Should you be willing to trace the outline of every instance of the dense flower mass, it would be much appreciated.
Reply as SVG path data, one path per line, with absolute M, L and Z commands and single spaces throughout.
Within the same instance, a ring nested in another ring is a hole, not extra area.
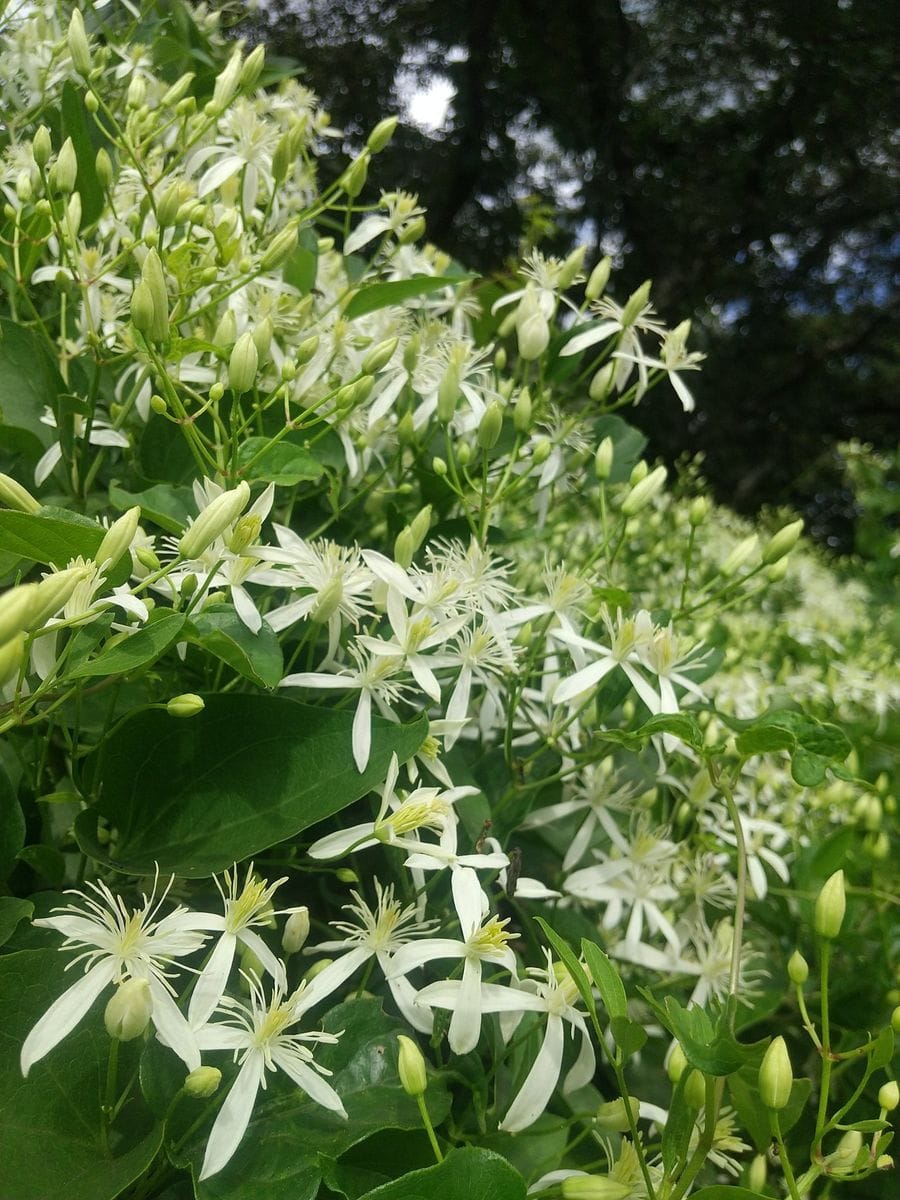
M 500 1150 L 536 1193 L 665 1199 L 741 1173 L 762 1194 L 749 1153 L 775 1140 L 787 1195 L 798 1196 L 788 1149 L 757 1095 L 758 1025 L 778 1009 L 786 962 L 822 883 L 845 865 L 873 901 L 860 935 L 883 947 L 893 798 L 887 743 L 900 694 L 889 621 L 864 579 L 837 572 L 804 540 L 793 514 L 770 514 L 762 531 L 706 501 L 694 466 L 678 478 L 642 457 L 646 438 L 618 414 L 664 382 L 692 410 L 685 374 L 701 367 L 686 320 L 670 328 L 652 305 L 650 283 L 622 292 L 607 258 L 587 269 L 585 247 L 556 259 L 531 246 L 514 279 L 481 282 L 427 241 L 427 214 L 409 192 L 381 190 L 377 158 L 397 124 L 387 117 L 345 162 L 343 136 L 296 75 L 224 36 L 221 11 L 132 4 L 28 4 L 3 17 L 3 307 L 0 368 L 20 389 L 1 405 L 0 722 L 11 803 L 32 805 L 11 855 L 10 888 L 73 890 L 79 899 L 39 906 L 36 937 L 62 936 L 72 979 L 32 1014 L 15 1051 L 32 1088 L 66 1039 L 86 1038 L 96 1000 L 116 1001 L 98 1127 L 110 1153 L 126 1103 L 159 1117 L 161 1080 L 189 1073 L 165 1101 L 164 1154 L 134 1194 L 162 1197 L 174 1168 L 191 1167 L 201 1197 L 233 1194 L 244 1170 L 275 1178 L 284 1141 L 312 1178 L 349 1197 L 394 1178 L 340 1159 L 359 1142 L 423 1122 L 435 1159 Z M 884 1014 L 869 1014 L 862 1040 L 828 1022 L 829 946 L 821 950 L 818 1021 L 795 980 L 789 1019 L 821 1060 L 809 1188 L 851 1115 L 872 1143 L 830 1175 L 856 1181 L 882 1169 L 886 1115 L 846 1078 L 861 1060 L 889 1064 Z M 406 1095 L 396 1068 L 396 1031 L 428 1039 L 437 1068 L 422 1071 L 440 1139 L 421 1088 Z M 117 1043 L 141 1041 L 129 1083 Z M 181 1104 L 209 1101 L 182 1124 Z

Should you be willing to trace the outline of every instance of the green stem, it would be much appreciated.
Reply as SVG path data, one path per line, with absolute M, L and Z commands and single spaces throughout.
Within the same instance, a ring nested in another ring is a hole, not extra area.
M 788 1189 L 791 1200 L 801 1200 L 797 1185 L 780 1130 L 779 1116 L 777 1111 L 770 1110 L 770 1120 L 773 1136 L 776 1142 L 779 1159 Z
M 427 1134 L 436 1159 L 437 1163 L 441 1163 L 444 1157 L 438 1143 L 423 1094 L 419 1094 L 416 1098 L 417 1103 L 421 1116 L 423 1124 Z
M 826 1119 L 832 1066 L 830 1020 L 828 991 L 829 987 L 829 972 L 831 949 L 831 941 L 822 938 L 821 945 L 820 986 L 821 990 L 821 1043 L 822 1071 L 815 1134 L 810 1156 L 815 1161 L 826 1127 Z

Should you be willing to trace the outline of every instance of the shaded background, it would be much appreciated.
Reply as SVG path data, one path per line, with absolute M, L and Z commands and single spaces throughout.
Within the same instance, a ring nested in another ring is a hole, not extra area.
M 590 262 L 607 252 L 616 259 L 616 299 L 652 276 L 655 304 L 668 322 L 694 317 L 693 346 L 708 353 L 702 374 L 691 380 L 698 411 L 686 418 L 670 389 L 657 389 L 635 414 L 656 452 L 669 460 L 703 451 L 705 472 L 718 499 L 747 514 L 766 504 L 791 504 L 805 515 L 814 537 L 838 551 L 852 548 L 856 512 L 833 445 L 856 437 L 890 452 L 900 439 L 896 279 L 898 256 L 898 8 L 888 0 L 718 0 L 714 5 L 680 0 L 269 0 L 249 31 L 300 64 L 299 77 L 321 97 L 352 152 L 382 115 L 406 110 L 416 88 L 441 88 L 452 97 L 443 122 L 432 130 L 405 123 L 371 171 L 374 182 L 418 192 L 429 211 L 429 238 L 483 273 L 503 273 L 530 243 L 550 254 L 587 241 Z

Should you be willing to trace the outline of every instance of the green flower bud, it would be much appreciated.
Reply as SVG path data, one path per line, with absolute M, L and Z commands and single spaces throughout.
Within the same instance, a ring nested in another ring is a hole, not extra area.
M 397 425 L 397 436 L 400 445 L 405 447 L 413 445 L 416 439 L 416 433 L 413 418 L 411 412 L 406 412 L 400 419 Z
M 4 644 L 30 627 L 30 616 L 37 596 L 39 585 L 35 583 L 29 583 L 11 588 L 0 596 L 0 644 Z
M 401 1085 L 407 1094 L 414 1097 L 423 1095 L 427 1089 L 426 1063 L 421 1051 L 415 1041 L 404 1035 L 398 1035 L 397 1039 L 399 1044 L 398 1067 Z
M 192 559 L 196 558 L 237 520 L 250 499 L 250 489 L 247 481 L 241 481 L 235 489 L 221 493 L 201 512 L 182 537 L 179 543 L 179 551 L 184 558 Z
M 459 465 L 463 467 L 467 466 L 471 460 L 472 454 L 471 446 L 466 442 L 457 443 L 456 450 L 456 459 Z
M 695 528 L 704 523 L 708 516 L 710 511 L 710 504 L 706 497 L 702 496 L 697 496 L 691 503 L 688 512 L 688 519 L 691 526 Z
M 110 1037 L 122 1042 L 131 1041 L 143 1035 L 150 1022 L 153 1004 L 149 981 L 145 979 L 131 978 L 120 984 L 106 1006 L 104 1017 L 105 1027 Z
M 141 279 L 147 286 L 152 297 L 153 317 L 152 324 L 146 335 L 154 342 L 165 342 L 168 337 L 168 295 L 162 263 L 156 248 L 151 248 L 147 253 L 142 264 Z
M 774 564 L 786 556 L 796 544 L 803 530 L 804 523 L 801 519 L 785 526 L 774 535 L 763 549 L 762 554 L 762 562 L 766 565 Z
M 418 216 L 409 222 L 397 238 L 398 245 L 406 245 L 411 244 L 420 239 L 426 233 L 426 222 L 424 217 Z
M 95 159 L 95 171 L 99 183 L 104 190 L 109 190 L 114 181 L 114 172 L 111 158 L 105 148 L 101 147 L 97 152 Z
M 533 361 L 540 357 L 547 348 L 550 338 L 550 330 L 548 322 L 540 308 L 534 288 L 529 283 L 516 311 L 516 329 L 518 346 L 520 357 L 526 361 Z
M 150 400 L 150 407 L 152 411 L 158 415 L 165 415 L 168 411 L 168 405 L 165 399 L 161 396 L 157 394 L 152 394 Z
M 502 430 L 503 416 L 503 409 L 499 402 L 493 400 L 488 406 L 480 421 L 477 433 L 477 441 L 480 448 L 485 451 L 493 448 L 499 439 Z
M 513 423 L 516 434 L 527 435 L 532 425 L 532 401 L 530 391 L 526 385 L 519 392 L 513 408 Z
M 16 180 L 16 194 L 18 199 L 24 204 L 28 203 L 32 198 L 33 194 L 33 188 L 30 170 L 23 170 L 18 173 Z
M 67 239 L 71 244 L 76 239 L 81 226 L 82 212 L 82 204 L 80 194 L 76 191 L 71 196 L 66 208 L 66 231 L 68 235 Z
M 310 929 L 310 920 L 308 906 L 301 906 L 294 910 L 286 920 L 282 936 L 282 949 L 287 957 L 300 951 L 306 942 Z
M 152 572 L 160 569 L 160 562 L 154 551 L 148 547 L 139 547 L 134 550 L 134 555 L 140 565 L 147 570 Z
M 25 655 L 26 637 L 25 631 L 21 631 L 0 645 L 0 686 L 4 685 L 10 680 L 17 675 L 23 663 Z
M 791 982 L 797 986 L 802 986 L 807 981 L 809 973 L 809 966 L 799 950 L 795 950 L 790 957 L 787 967 L 788 975 Z
M 0 502 L 9 508 L 19 511 L 32 514 L 39 512 L 42 506 L 25 488 L 14 479 L 6 474 L 0 473 Z
M 508 356 L 505 347 L 500 346 L 497 350 L 494 356 L 494 367 L 497 372 L 501 372 L 505 371 L 508 361 Z
M 53 168 L 53 185 L 55 190 L 63 194 L 69 194 L 74 190 L 77 177 L 78 166 L 76 153 L 71 137 L 67 137 L 60 150 Z
M 590 399 L 596 403 L 601 403 L 609 393 L 613 385 L 616 371 L 616 362 L 610 362 L 599 368 L 592 378 L 588 390 Z
M 582 269 L 587 248 L 585 245 L 581 245 L 569 254 L 561 266 L 557 282 L 558 291 L 563 291 L 572 285 L 575 281 Z
M 900 1102 L 900 1087 L 897 1082 L 892 1080 L 886 1083 L 879 1089 L 878 1096 L 878 1104 L 881 1109 L 888 1112 L 895 1110 Z
M 335 876 L 338 881 L 343 883 L 350 884 L 358 883 L 359 879 L 357 873 L 350 868 L 340 868 L 335 872 Z
M 397 127 L 399 118 L 395 116 L 390 116 L 379 121 L 370 133 L 366 143 L 368 151 L 373 155 L 382 151 L 389 143 Z
M 242 66 L 240 49 L 235 49 L 225 67 L 216 78 L 213 95 L 205 110 L 209 116 L 215 116 L 222 113 L 236 93 L 239 83 Z
M 68 49 L 75 69 L 81 76 L 86 78 L 90 73 L 92 64 L 90 49 L 81 12 L 76 7 L 72 13 L 68 29 Z
M 347 169 L 339 180 L 339 185 L 351 199 L 356 198 L 363 189 L 367 180 L 369 157 L 368 151 L 364 151 Z
M 374 375 L 388 364 L 396 351 L 399 344 L 399 337 L 393 337 L 384 340 L 369 350 L 363 360 L 361 367 L 362 373 L 366 375 Z
M 394 544 L 393 554 L 395 562 L 405 569 L 411 565 L 415 548 L 412 532 L 409 526 L 405 526 L 396 537 Z
M 28 629 L 38 629 L 49 619 L 57 614 L 70 600 L 79 586 L 91 573 L 91 569 L 85 566 L 74 566 L 54 572 L 44 578 L 36 585 L 37 591 L 33 597 L 32 606 L 29 616 Z
M 632 1187 L 607 1176 L 571 1176 L 563 1179 L 560 1184 L 563 1200 L 624 1200 L 632 1194 Z
M 780 582 L 786 576 L 789 565 L 789 558 L 786 556 L 767 569 L 766 575 L 769 582 L 774 583 Z
M 265 62 L 265 44 L 260 44 L 249 54 L 242 67 L 239 78 L 239 87 L 243 90 L 250 90 L 256 85 L 263 70 Z
M 814 929 L 819 936 L 830 940 L 838 936 L 843 922 L 846 906 L 846 901 L 843 870 L 839 870 L 830 876 L 822 888 L 816 901 L 814 921 Z
M 416 551 L 420 548 L 431 526 L 432 514 L 432 507 L 430 504 L 423 507 L 417 514 L 410 524 L 410 528 L 415 545 Z
M 172 107 L 179 103 L 186 95 L 195 77 L 195 72 L 187 72 L 180 77 L 163 95 L 160 102 L 162 107 Z
M 185 693 L 170 699 L 166 705 L 166 711 L 171 716 L 183 719 L 188 719 L 200 713 L 205 707 L 205 702 L 201 697 L 193 693 Z
M 757 534 L 753 534 L 739 542 L 729 554 L 719 568 L 719 574 L 726 578 L 730 578 L 754 556 L 757 550 L 759 539 Z
M 612 261 L 609 256 L 605 256 L 592 270 L 585 288 L 585 296 L 590 301 L 596 300 L 603 294 L 610 276 Z
M 625 1132 L 631 1128 L 628 1115 L 629 1107 L 634 1123 L 639 1118 L 639 1101 L 634 1097 L 630 1097 L 627 1106 L 625 1099 L 621 1097 L 615 1100 L 601 1104 L 597 1110 L 594 1120 L 594 1125 L 597 1131 L 602 1134 Z
M 435 456 L 432 461 L 432 471 L 439 477 L 447 476 L 448 468 L 446 461 L 439 456 Z
M 240 554 L 249 546 L 258 540 L 262 522 L 260 516 L 256 514 L 246 514 L 237 520 L 228 543 L 228 550 L 235 554 Z
M 46 166 L 50 159 L 52 152 L 52 144 L 49 129 L 42 124 L 36 132 L 32 142 L 32 155 L 37 166 L 42 169 Z
M 144 103 L 146 96 L 146 82 L 143 76 L 138 74 L 133 74 L 130 81 L 126 94 L 126 105 L 128 109 L 135 110 L 141 108 Z
M 623 327 L 627 328 L 632 325 L 648 302 L 652 284 L 652 280 L 645 280 L 631 295 L 626 302 L 622 313 L 621 320 Z
M 298 366 L 302 366 L 309 362 L 315 355 L 319 346 L 319 336 L 315 334 L 305 339 L 299 344 L 296 353 L 296 359 Z
M 136 285 L 132 294 L 130 307 L 131 319 L 136 329 L 142 333 L 149 336 L 155 324 L 155 313 L 151 288 L 141 279 Z
M 792 1067 L 784 1038 L 780 1036 L 772 1040 L 766 1051 L 759 1069 L 758 1080 L 760 1098 L 765 1107 L 774 1111 L 780 1111 L 786 1106 L 790 1097 L 793 1081 Z
M 755 1192 L 761 1192 L 766 1185 L 767 1177 L 767 1161 L 764 1154 L 758 1154 L 753 1159 L 748 1170 L 747 1182 L 750 1189 Z
M 706 1082 L 703 1073 L 694 1068 L 687 1077 L 683 1093 L 685 1101 L 691 1109 L 698 1109 L 705 1103 L 706 1091 Z
M 637 462 L 632 469 L 629 478 L 629 484 L 634 487 L 649 475 L 649 466 L 645 459 Z
M 893 1170 L 895 1164 L 893 1158 L 887 1154 L 878 1155 L 876 1162 L 876 1169 L 886 1171 Z
M 605 481 L 610 476 L 614 459 L 614 444 L 611 437 L 605 436 L 599 445 L 595 454 L 595 469 L 598 480 Z
M 259 355 L 251 332 L 247 331 L 238 338 L 231 353 L 228 370 L 229 387 L 237 396 L 249 391 L 253 387 L 257 374 L 259 362 Z
M 253 342 L 257 349 L 260 363 L 265 362 L 268 358 L 274 331 L 273 322 L 267 314 L 262 320 L 255 325 L 252 331 Z
M 895 1034 L 900 1035 L 900 1004 L 893 1009 L 890 1022 L 892 1030 Z
M 189 1073 L 184 1082 L 184 1090 L 187 1095 L 196 1099 L 207 1099 L 214 1095 L 220 1086 L 222 1074 L 218 1068 L 202 1065 Z
M 677 1084 L 687 1066 L 687 1060 L 680 1043 L 674 1042 L 670 1053 L 668 1059 L 666 1067 L 669 1080 L 673 1085 Z
M 437 418 L 443 424 L 449 423 L 454 414 L 457 401 L 460 394 L 458 369 L 452 359 L 445 371 L 438 387 L 437 406 Z
M 638 482 L 627 495 L 621 507 L 622 514 L 628 517 L 633 516 L 644 508 L 664 486 L 667 476 L 667 469 L 663 466 L 659 466 Z
M 552 443 L 548 437 L 542 436 L 535 441 L 532 457 L 533 463 L 537 466 L 543 465 L 549 457 L 552 451 Z
M 857 1158 L 863 1146 L 863 1137 L 861 1132 L 857 1130 L 848 1130 L 841 1138 L 835 1150 L 824 1157 L 823 1164 L 830 1175 L 839 1175 L 850 1172 L 855 1166 Z
M 268 273 L 280 266 L 294 253 L 298 244 L 298 230 L 296 222 L 292 222 L 277 233 L 260 259 L 260 268 L 263 273 Z
M 134 506 L 113 523 L 106 532 L 93 559 L 102 567 L 105 563 L 112 568 L 129 549 L 137 531 L 141 513 L 140 506 Z

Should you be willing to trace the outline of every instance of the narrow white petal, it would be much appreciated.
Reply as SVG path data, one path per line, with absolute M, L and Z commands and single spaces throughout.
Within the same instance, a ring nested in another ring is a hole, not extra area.
M 469 936 L 481 925 L 484 911 L 485 898 L 476 874 L 473 869 L 465 867 L 453 872 L 452 883 L 453 900 L 465 938 Z
M 499 1127 L 503 1131 L 512 1133 L 521 1131 L 531 1125 L 546 1108 L 557 1082 L 561 1068 L 563 1052 L 563 1024 L 559 1015 L 549 1014 L 546 1033 L 540 1050 L 524 1083 Z
M 358 770 L 361 774 L 365 769 L 369 759 L 371 748 L 371 696 L 369 692 L 362 689 L 354 716 L 352 728 L 352 748 L 354 760 Z
M 595 326 L 583 333 L 577 334 L 567 342 L 560 352 L 561 357 L 573 355 L 600 342 L 620 330 L 619 322 L 607 321 Z
M 188 1022 L 192 1027 L 197 1028 L 206 1022 L 223 996 L 233 962 L 236 945 L 236 938 L 232 933 L 224 932 L 214 948 L 196 981 L 190 1000 L 188 1011 Z
M 337 831 L 318 840 L 310 846 L 308 852 L 311 857 L 319 859 L 327 859 L 339 857 L 349 852 L 352 848 L 361 849 L 376 844 L 378 840 L 371 836 L 374 830 L 374 823 L 370 821 L 341 830 Z
M 96 999 L 113 978 L 115 973 L 115 964 L 109 961 L 99 963 L 68 989 L 55 1001 L 28 1034 L 22 1047 L 20 1059 L 22 1074 L 27 1077 L 30 1068 L 70 1033 L 86 1014 Z
M 153 1003 L 152 1021 L 162 1042 L 173 1050 L 182 1060 L 190 1072 L 201 1065 L 199 1050 L 193 1031 L 168 991 L 160 981 L 153 976 L 148 976 Z
M 217 1117 L 210 1134 L 199 1179 L 204 1180 L 221 1170 L 231 1158 L 237 1149 L 249 1123 L 256 1097 L 265 1069 L 261 1055 L 257 1052 L 252 1052 L 245 1061 Z
M 480 1035 L 482 1011 L 481 1004 L 481 962 L 467 957 L 465 961 L 459 994 L 448 1032 L 448 1040 L 451 1048 L 455 1054 L 464 1054 L 476 1049 Z
M 347 1114 L 337 1093 L 315 1070 L 276 1048 L 272 1053 L 273 1061 L 286 1074 L 316 1103 L 346 1119 Z
M 616 661 L 611 658 L 596 661 L 566 679 L 562 680 L 556 688 L 551 701 L 556 704 L 561 704 L 582 695 L 591 688 L 597 685 L 616 665 Z
M 279 989 L 286 990 L 287 982 L 284 964 L 269 948 L 260 936 L 253 930 L 245 929 L 237 936 L 254 953 Z
M 582 1023 L 580 1027 L 580 1047 L 577 1058 L 565 1077 L 563 1084 L 563 1092 L 567 1093 L 575 1091 L 591 1082 L 596 1070 L 596 1059 L 590 1036 Z

